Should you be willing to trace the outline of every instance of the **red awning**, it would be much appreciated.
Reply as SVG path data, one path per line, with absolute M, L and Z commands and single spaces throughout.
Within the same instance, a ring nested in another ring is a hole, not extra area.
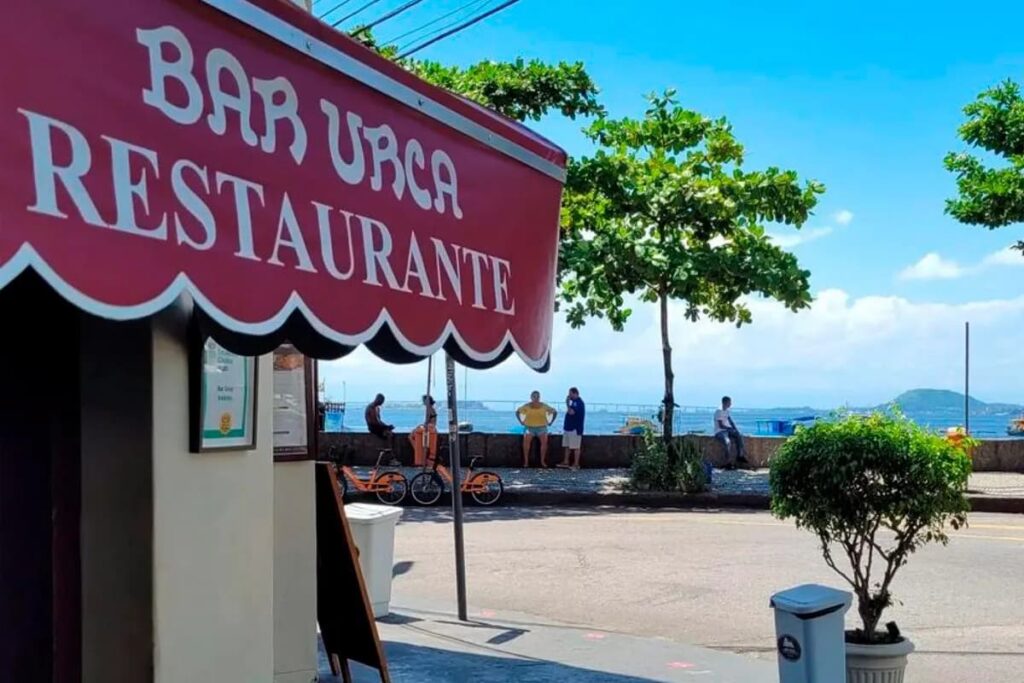
M 536 370 L 546 367 L 551 335 L 560 197 L 566 157 L 560 149 L 521 126 L 419 80 L 281 0 L 7 0 L 2 8 L 0 94 L 0 288 L 32 268 L 64 297 L 89 313 L 116 319 L 144 318 L 165 308 L 185 294 L 191 295 L 213 335 L 232 349 L 263 350 L 287 336 L 313 356 L 334 357 L 363 342 L 389 360 L 412 360 L 444 347 L 467 365 L 494 365 L 514 350 Z

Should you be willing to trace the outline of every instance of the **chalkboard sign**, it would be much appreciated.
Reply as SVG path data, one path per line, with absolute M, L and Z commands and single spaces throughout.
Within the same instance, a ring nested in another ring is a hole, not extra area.
M 324 646 L 334 674 L 341 674 L 346 683 L 352 681 L 347 662 L 355 661 L 378 670 L 383 683 L 390 683 L 390 678 L 365 585 L 357 559 L 357 550 L 346 518 L 334 468 L 325 462 L 316 465 L 316 508 L 318 565 L 317 578 L 317 615 Z

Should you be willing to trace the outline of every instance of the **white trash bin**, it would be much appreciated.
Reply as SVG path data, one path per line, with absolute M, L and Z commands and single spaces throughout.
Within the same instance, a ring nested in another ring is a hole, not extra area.
M 359 553 L 359 562 L 371 603 L 374 617 L 382 617 L 389 613 L 391 596 L 394 555 L 394 544 L 395 528 L 404 511 L 400 508 L 371 504 L 355 503 L 345 505 L 344 509 Z
M 852 601 L 852 593 L 814 584 L 806 584 L 777 593 L 771 597 L 771 606 L 775 611 L 778 660 L 780 683 L 841 683 L 846 680 L 846 659 L 844 625 L 844 616 Z

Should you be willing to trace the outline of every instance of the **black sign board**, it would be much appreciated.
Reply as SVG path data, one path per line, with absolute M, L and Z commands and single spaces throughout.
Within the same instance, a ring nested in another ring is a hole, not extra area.
M 358 553 L 346 518 L 335 472 L 332 466 L 326 463 L 318 463 L 316 467 L 316 509 L 318 566 L 317 575 L 317 616 L 324 645 L 334 675 L 341 674 L 346 683 L 352 681 L 347 662 L 355 661 L 378 670 L 383 683 L 390 683 L 389 673 L 362 575 L 357 559 Z

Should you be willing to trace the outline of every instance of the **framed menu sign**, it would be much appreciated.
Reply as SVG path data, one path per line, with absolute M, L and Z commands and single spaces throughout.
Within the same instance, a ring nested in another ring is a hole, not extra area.
M 273 365 L 274 371 L 274 400 L 273 423 L 274 455 L 276 460 L 302 460 L 315 458 L 314 362 L 290 345 L 281 345 L 274 353 Z
M 193 452 L 237 450 L 253 450 L 256 446 L 256 421 L 258 364 L 256 358 L 232 354 L 211 339 L 203 340 L 192 361 L 192 385 L 193 405 L 190 434 L 190 445 Z

